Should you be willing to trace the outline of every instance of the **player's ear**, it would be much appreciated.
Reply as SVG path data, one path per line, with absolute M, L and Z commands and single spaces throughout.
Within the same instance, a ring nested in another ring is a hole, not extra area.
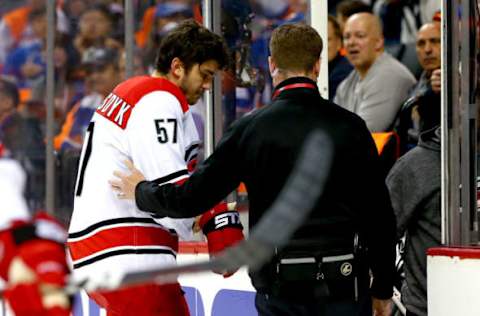
M 177 57 L 176 57 L 172 59 L 171 66 L 171 72 L 173 76 L 177 79 L 182 79 L 185 73 L 185 68 L 183 62 Z

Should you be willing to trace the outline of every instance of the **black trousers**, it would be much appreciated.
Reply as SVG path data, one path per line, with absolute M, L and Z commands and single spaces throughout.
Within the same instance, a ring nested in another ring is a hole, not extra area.
M 406 315 L 407 316 L 418 316 L 418 315 L 414 313 L 407 310 Z
M 369 296 L 357 302 L 350 300 L 330 302 L 321 300 L 309 303 L 300 304 L 291 302 L 263 293 L 256 293 L 255 304 L 259 316 L 361 316 L 372 315 L 371 306 L 371 300 Z

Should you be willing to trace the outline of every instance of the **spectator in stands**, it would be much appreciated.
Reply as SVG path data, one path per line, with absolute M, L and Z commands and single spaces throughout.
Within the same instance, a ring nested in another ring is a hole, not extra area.
M 379 19 L 371 13 L 359 13 L 350 17 L 347 21 L 344 32 L 344 43 L 347 53 L 347 57 L 355 69 L 338 87 L 335 99 L 336 103 L 357 114 L 364 119 L 370 132 L 382 132 L 391 130 L 395 119 L 402 103 L 408 96 L 408 92 L 417 81 L 406 67 L 384 51 L 384 43 Z
M 376 0 L 373 10 L 381 19 L 384 26 L 385 36 L 387 45 L 402 43 L 415 43 L 416 33 L 420 26 L 431 21 L 435 13 L 441 10 L 441 1 L 437 0 L 411 0 L 407 1 L 387 0 Z
M 440 80 L 441 54 L 441 35 L 440 24 L 436 22 L 431 22 L 423 25 L 417 33 L 416 48 L 418 59 L 423 71 L 419 81 L 414 87 L 410 93 L 408 100 L 403 104 L 402 109 L 397 122 L 396 130 L 400 137 L 402 153 L 417 145 L 419 134 L 440 124 L 440 85 L 438 84 Z
M 10 150 L 12 157 L 24 163 L 28 160 L 37 159 L 44 157 L 44 148 L 43 135 L 40 122 L 37 118 L 25 115 L 17 110 L 19 103 L 19 93 L 17 88 L 14 83 L 4 79 L 0 79 L 0 134 L 2 134 L 3 142 L 8 149 Z
M 402 300 L 407 310 L 407 316 L 427 316 L 427 278 L 426 263 L 427 257 L 426 253 L 427 249 L 441 245 L 441 173 L 440 128 L 436 127 L 421 134 L 418 146 L 410 151 L 398 160 L 390 172 L 386 180 L 397 221 L 397 237 L 402 237 L 406 232 L 405 261 L 404 265 L 405 275 L 405 282 L 402 288 Z
M 123 71 L 120 67 L 120 57 L 121 53 L 113 49 L 104 47 L 100 48 L 96 48 L 92 47 L 84 53 L 82 66 L 86 69 L 87 75 L 87 80 L 91 81 L 93 91 L 85 96 L 70 110 L 62 127 L 60 134 L 55 137 L 54 144 L 55 149 L 60 151 L 73 150 L 80 151 L 83 142 L 83 138 L 91 118 L 96 109 L 108 94 L 120 81 L 124 76 Z
M 179 22 L 193 16 L 191 6 L 183 2 L 167 1 L 156 5 L 153 23 L 146 44 L 144 56 L 145 66 L 148 68 L 153 69 L 154 65 L 152 64 L 147 65 L 148 62 L 153 63 L 161 40 L 168 32 L 177 26 Z
M 145 9 L 142 16 L 139 30 L 136 32 L 135 37 L 136 45 L 141 48 L 144 48 L 146 45 L 153 26 L 156 10 L 156 5 L 151 5 Z M 162 2 L 161 0 L 156 0 L 155 3 L 158 4 Z
M 372 13 L 371 7 L 364 2 L 359 0 L 342 0 L 336 7 L 336 19 L 339 24 L 342 31 L 343 31 L 345 24 L 349 17 L 355 14 L 365 12 Z
M 79 20 L 79 29 L 74 41 L 74 45 L 80 57 L 84 55 L 82 54 L 89 48 L 93 46 L 97 46 L 99 47 L 104 46 L 112 48 L 118 48 L 122 46 L 119 43 L 111 37 L 112 33 L 112 27 L 114 23 L 112 15 L 108 7 L 104 5 L 94 5 L 85 10 Z
M 338 85 L 349 75 L 353 68 L 347 59 L 343 54 L 342 49 L 343 45 L 342 43 L 343 39 L 341 30 L 340 26 L 336 20 L 333 16 L 329 15 L 328 20 L 328 60 L 329 82 L 329 99 L 332 100 L 335 96 Z
M 20 46 L 20 44 L 28 44 L 33 40 L 35 40 L 29 20 L 29 13 L 34 10 L 45 9 L 46 4 L 46 0 L 27 0 L 25 5 L 5 14 L 0 21 L 0 38 L 2 39 L 0 42 L 0 67 L 6 62 L 7 55 L 14 49 Z M 65 15 L 60 6 L 57 6 L 56 13 L 57 13 L 56 26 L 57 31 L 64 33 L 68 33 L 68 23 Z
M 3 68 L 3 74 L 15 78 L 17 85 L 21 88 L 30 88 L 37 82 L 43 81 L 46 71 L 46 62 L 42 52 L 46 45 L 47 29 L 47 23 L 46 8 L 41 8 L 30 11 L 28 18 L 32 31 L 34 40 L 24 43 L 7 55 L 6 62 Z
M 31 38 L 32 34 L 32 31 L 30 27 L 28 17 L 31 10 L 37 10 L 45 7 L 45 0 L 29 0 L 25 6 L 22 6 L 4 15 L 0 22 L 0 38 L 2 39 L 0 42 L 0 65 L 4 65 L 8 53 L 13 49 L 18 46 L 20 42 Z

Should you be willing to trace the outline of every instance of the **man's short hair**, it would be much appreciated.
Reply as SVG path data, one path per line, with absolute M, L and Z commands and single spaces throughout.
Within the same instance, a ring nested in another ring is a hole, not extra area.
M 328 15 L 328 22 L 332 25 L 335 36 L 341 40 L 343 40 L 343 36 L 340 25 L 335 17 L 331 15 Z
M 176 57 L 180 59 L 188 72 L 194 64 L 200 64 L 210 60 L 215 60 L 219 65 L 220 69 L 225 68 L 229 62 L 228 54 L 228 50 L 224 41 L 219 35 L 212 32 L 206 28 L 200 25 L 192 19 L 188 19 L 181 23 L 164 37 L 161 42 L 157 54 L 155 65 L 156 70 L 163 74 L 167 74 L 170 70 L 172 60 Z
M 3 98 L 7 98 L 11 99 L 15 107 L 17 107 L 20 101 L 20 98 L 18 89 L 16 85 L 12 82 L 3 78 L 0 78 L 0 96 Z
M 280 70 L 293 71 L 310 71 L 314 65 L 319 60 L 323 47 L 323 43 L 321 38 L 317 31 L 310 26 L 305 24 L 296 23 L 294 24 L 285 24 L 276 28 L 272 33 L 269 47 L 272 58 Z
M 354 14 L 359 13 L 367 12 L 372 14 L 372 10 L 370 6 L 363 2 L 358 0 L 344 0 L 336 6 L 336 10 L 337 14 L 341 14 L 343 17 L 347 18 Z

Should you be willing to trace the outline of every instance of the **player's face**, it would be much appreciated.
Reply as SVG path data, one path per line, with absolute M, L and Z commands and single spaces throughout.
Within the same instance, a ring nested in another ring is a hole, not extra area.
M 203 95 L 204 91 L 210 89 L 212 86 L 214 75 L 218 70 L 219 66 L 217 62 L 213 60 L 209 60 L 205 62 L 200 64 L 194 64 L 191 68 L 182 79 L 180 83 L 180 88 L 184 93 L 186 97 L 189 104 L 195 104 L 199 99 Z

